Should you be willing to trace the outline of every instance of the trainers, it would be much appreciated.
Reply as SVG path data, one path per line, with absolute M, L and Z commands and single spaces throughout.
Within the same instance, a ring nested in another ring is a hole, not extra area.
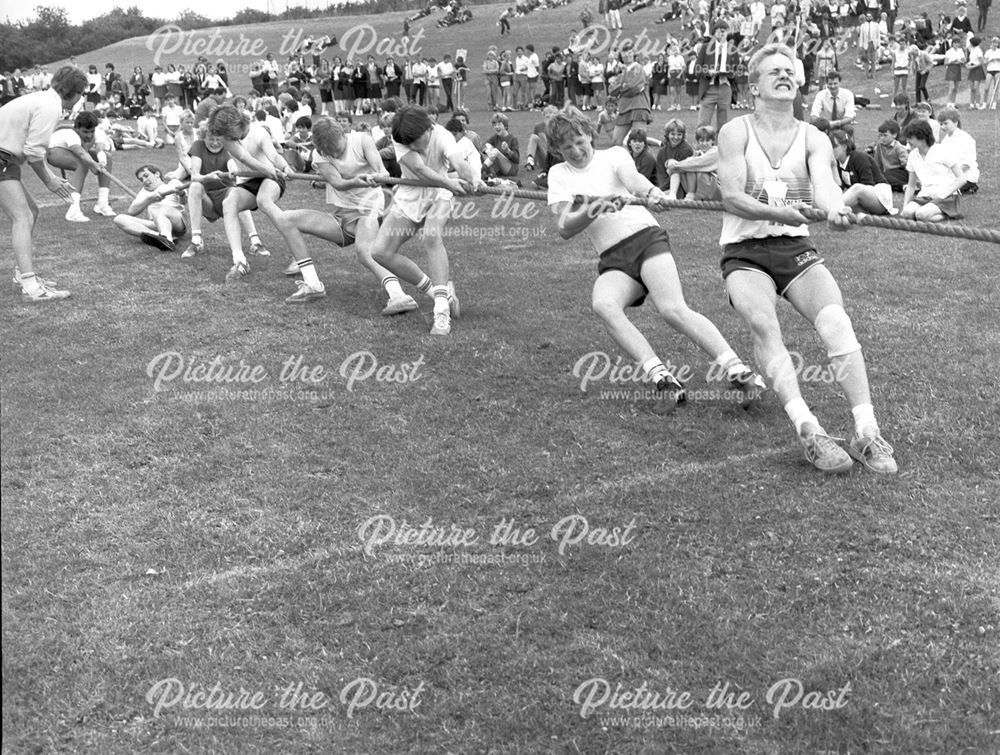
M 65 216 L 65 220 L 72 222 L 88 222 L 91 220 L 82 211 L 82 210 L 76 207 L 70 207 Z
M 227 273 L 225 279 L 226 283 L 230 283 L 240 281 L 250 274 L 249 266 L 244 262 L 234 263 L 231 269 Z
M 438 335 L 445 336 L 450 334 L 451 330 L 451 325 L 449 313 L 444 312 L 440 312 L 434 314 L 434 323 L 430 331 L 430 335 Z
M 458 297 L 457 296 L 453 282 L 449 281 L 447 285 L 448 289 L 448 300 L 450 316 L 455 319 L 459 319 L 461 315 L 461 305 Z
M 525 167 L 527 171 L 533 171 L 535 168 L 535 163 L 533 157 L 528 157 Z
M 94 212 L 106 217 L 112 217 L 117 215 L 118 213 L 112 208 L 107 204 L 98 204 L 93 208 Z
M 300 275 L 301 271 L 298 264 L 296 260 L 293 259 L 285 269 L 284 271 L 284 275 L 289 276 L 295 276 Z
M 661 414 L 671 414 L 677 406 L 686 402 L 686 387 L 671 374 L 667 373 L 664 377 L 660 378 L 656 384 L 657 397 L 653 409 L 654 413 Z
M 44 279 L 36 275 L 36 280 L 41 286 L 56 289 L 56 281 L 53 279 Z M 22 280 L 20 271 L 18 267 L 15 267 L 12 283 L 16 288 L 21 289 L 22 285 Z
M 825 473 L 842 473 L 850 471 L 853 466 L 853 461 L 848 453 L 836 443 L 836 439 L 829 436 L 813 423 L 807 423 L 802 426 L 800 433 L 800 440 L 803 446 L 806 459 L 819 470 Z
M 199 243 L 191 242 L 189 246 L 181 253 L 181 259 L 190 259 L 199 254 L 204 254 L 204 247 L 203 243 Z
M 264 257 L 270 257 L 270 251 L 266 249 L 264 245 L 258 241 L 258 242 L 251 243 L 249 250 L 249 254 Z
M 751 406 L 759 401 L 767 387 L 763 377 L 748 369 L 730 378 L 730 383 L 733 388 L 741 394 L 739 403 L 744 410 L 748 410 Z
M 57 290 L 46 285 L 42 285 L 32 292 L 22 291 L 22 299 L 31 302 L 40 302 L 51 301 L 68 298 L 71 292 L 64 290 Z
M 849 454 L 860 462 L 864 467 L 873 472 L 887 474 L 894 474 L 899 471 L 893 455 L 893 448 L 877 433 L 873 436 L 855 435 L 850 442 L 848 449 Z
M 403 296 L 399 296 L 389 299 L 381 313 L 382 316 L 391 316 L 405 313 L 417 309 L 419 304 L 410 296 L 404 294 Z
M 140 236 L 141 240 L 146 244 L 162 251 L 170 252 L 175 251 L 176 245 L 171 239 L 158 233 L 144 232 Z
M 311 286 L 304 281 L 296 281 L 297 288 L 295 292 L 285 299 L 285 303 L 294 304 L 306 303 L 321 298 L 325 298 L 327 294 L 324 286 L 321 282 L 318 288 Z

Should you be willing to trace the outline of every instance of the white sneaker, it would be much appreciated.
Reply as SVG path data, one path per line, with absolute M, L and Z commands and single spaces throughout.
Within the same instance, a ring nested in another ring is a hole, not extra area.
M 300 304 L 326 297 L 327 295 L 324 284 L 320 283 L 318 288 L 311 286 L 304 281 L 296 281 L 297 288 L 295 292 L 285 299 L 285 303 L 294 304 Z
M 44 279 L 36 275 L 36 280 L 42 287 L 56 288 L 56 281 L 53 279 Z M 21 289 L 22 287 L 22 280 L 19 268 L 16 265 L 15 268 L 12 282 L 16 288 Z
M 381 313 L 382 316 L 391 316 L 405 313 L 417 309 L 419 305 L 410 295 L 404 295 L 389 299 Z
M 72 222 L 89 222 L 90 218 L 85 215 L 79 207 L 70 207 L 65 216 L 65 220 Z
M 99 214 L 103 216 L 110 217 L 116 216 L 118 213 L 107 204 L 97 204 L 94 208 L 94 212 Z
M 457 296 L 453 282 L 448 282 L 448 300 L 450 316 L 455 319 L 459 319 L 461 315 L 461 305 L 458 297 Z
M 48 286 L 42 285 L 31 292 L 22 290 L 22 299 L 31 302 L 41 302 L 58 300 L 68 298 L 71 292 L 64 290 L 57 290 Z
M 284 275 L 289 276 L 297 276 L 301 274 L 301 269 L 300 269 L 296 260 L 292 258 L 292 260 L 284 270 Z
M 450 334 L 451 330 L 450 315 L 446 312 L 440 312 L 434 314 L 434 323 L 430 332 L 431 335 L 438 335 L 445 336 Z

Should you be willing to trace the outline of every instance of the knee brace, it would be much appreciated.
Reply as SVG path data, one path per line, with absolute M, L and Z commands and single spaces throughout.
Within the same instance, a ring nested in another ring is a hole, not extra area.
M 862 349 L 857 340 L 849 317 L 841 305 L 827 305 L 817 315 L 813 324 L 827 348 L 828 357 L 832 359 L 846 356 Z

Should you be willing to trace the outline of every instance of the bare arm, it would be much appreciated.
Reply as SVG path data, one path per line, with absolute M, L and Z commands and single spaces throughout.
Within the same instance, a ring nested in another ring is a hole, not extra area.
M 457 194 L 464 194 L 466 189 L 457 181 L 449 178 L 428 167 L 421 156 L 416 152 L 412 150 L 399 159 L 400 164 L 407 167 L 421 180 L 431 185 L 442 188 Z
M 806 141 L 807 159 L 813 190 L 813 202 L 815 207 L 828 213 L 827 221 L 831 228 L 842 230 L 849 226 L 849 217 L 852 211 L 844 205 L 842 191 L 835 181 L 831 167 L 834 163 L 832 148 L 829 139 L 815 128 L 807 126 Z

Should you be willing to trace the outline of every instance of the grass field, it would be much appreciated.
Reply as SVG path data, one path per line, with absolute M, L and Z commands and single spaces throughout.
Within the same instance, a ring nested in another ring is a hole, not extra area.
M 47 202 L 36 236 L 39 270 L 74 292 L 67 302 L 29 307 L 10 287 L 0 298 L 2 329 L 3 730 L 5 752 L 894 753 L 991 753 L 1000 749 L 1000 506 L 998 275 L 994 245 L 883 231 L 814 232 L 842 287 L 867 357 L 877 413 L 901 464 L 899 477 L 822 477 L 809 467 L 773 395 L 748 413 L 722 400 L 697 399 L 665 418 L 608 376 L 580 389 L 589 354 L 620 358 L 588 305 L 596 260 L 583 241 L 561 242 L 546 214 L 519 222 L 493 220 L 491 200 L 476 199 L 477 218 L 453 222 L 449 246 L 464 311 L 449 339 L 430 339 L 430 303 L 401 318 L 380 318 L 377 287 L 348 251 L 310 244 L 330 297 L 299 309 L 281 303 L 294 287 L 282 274 L 286 246 L 262 217 L 257 222 L 274 258 L 242 285 L 222 283 L 229 262 L 220 225 L 205 228 L 211 253 L 188 264 L 123 237 L 105 217 L 70 225 L 33 177 L 34 196 Z M 750 356 L 749 334 L 725 302 L 718 270 L 718 214 L 674 211 L 664 215 L 689 302 L 716 322 L 738 351 Z M 979 141 L 982 191 L 962 202 L 969 225 L 996 228 L 998 133 L 994 114 L 972 113 L 965 126 Z M 706 359 L 644 308 L 634 316 L 666 359 L 692 369 L 692 389 L 708 391 Z M 849 433 L 849 412 L 837 386 L 816 378 L 803 387 L 807 399 L 831 432 Z M 784 336 L 813 374 L 826 360 L 812 329 L 784 307 Z M 120 153 L 115 172 L 127 180 L 140 162 L 171 164 L 163 152 Z M 296 182 L 283 204 L 320 207 L 322 193 Z M 872 134 L 884 111 L 859 116 L 859 132 Z M 534 116 L 515 113 L 513 132 L 526 134 Z

